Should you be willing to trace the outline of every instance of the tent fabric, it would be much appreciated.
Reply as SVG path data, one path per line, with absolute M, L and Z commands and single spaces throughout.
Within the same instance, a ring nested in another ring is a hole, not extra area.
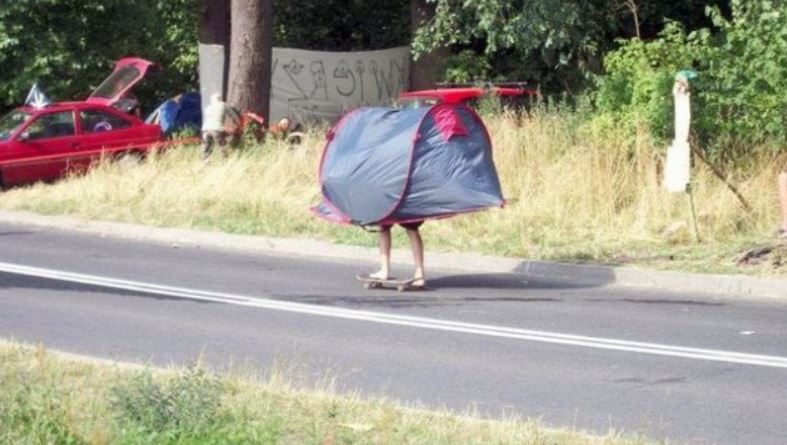
M 475 112 L 463 105 L 443 104 L 430 107 L 407 109 L 374 107 L 358 109 L 344 117 L 329 133 L 320 168 L 320 178 L 323 200 L 311 210 L 318 216 L 330 222 L 360 225 L 386 224 L 444 217 L 505 204 L 492 157 L 491 143 L 485 127 Z
M 193 128 L 199 130 L 202 123 L 202 114 L 201 97 L 199 93 L 193 92 L 187 92 L 182 95 L 178 104 L 178 111 L 176 115 L 174 128 L 178 131 L 187 128 Z
M 178 104 L 174 99 L 169 99 L 162 103 L 158 109 L 158 113 L 159 124 L 162 130 L 162 134 L 167 135 L 171 134 L 174 128 L 178 109 Z
M 176 132 L 189 128 L 200 129 L 202 120 L 201 98 L 199 94 L 194 92 L 187 92 L 173 99 L 169 99 L 162 103 L 157 109 L 146 121 L 150 123 L 157 121 L 161 128 L 164 135 L 168 136 Z

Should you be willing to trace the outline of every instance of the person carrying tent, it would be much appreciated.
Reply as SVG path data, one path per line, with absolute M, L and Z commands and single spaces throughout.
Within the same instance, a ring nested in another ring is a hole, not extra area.
M 502 207 L 505 203 L 492 157 L 491 141 L 482 121 L 474 111 L 461 104 L 441 104 L 417 109 L 403 109 L 379 107 L 360 108 L 347 115 L 329 131 L 320 167 L 322 201 L 311 209 L 318 217 L 334 223 L 355 225 L 366 228 L 376 226 L 380 228 L 380 270 L 371 275 L 381 278 L 389 277 L 390 229 L 394 224 L 402 225 L 408 232 L 415 262 L 414 285 L 426 285 L 423 260 L 423 242 L 418 229 L 424 220 L 445 218 L 492 207 Z

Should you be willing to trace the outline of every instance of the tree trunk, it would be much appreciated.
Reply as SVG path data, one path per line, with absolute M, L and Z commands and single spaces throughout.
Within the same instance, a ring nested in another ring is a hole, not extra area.
M 410 90 L 430 89 L 435 87 L 435 83 L 439 81 L 443 73 L 443 63 L 450 53 L 450 49 L 446 47 L 441 47 L 429 53 L 421 55 L 418 59 L 412 61 L 410 72 Z M 427 4 L 426 0 L 410 0 L 410 4 L 411 20 L 410 24 L 411 34 L 414 35 L 416 30 L 421 26 L 429 21 L 434 15 L 434 4 Z
M 226 97 L 227 93 L 229 66 L 230 36 L 230 0 L 200 0 L 201 15 L 198 32 L 198 39 L 199 43 L 221 45 L 224 49 L 224 54 L 222 96 Z
M 269 119 L 271 81 L 273 5 L 273 0 L 231 0 L 231 35 L 228 104 L 243 112 L 250 111 Z

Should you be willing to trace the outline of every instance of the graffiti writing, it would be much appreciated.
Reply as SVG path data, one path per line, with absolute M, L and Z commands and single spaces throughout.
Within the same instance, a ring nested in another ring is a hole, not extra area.
M 409 72 L 409 51 L 405 48 L 371 52 L 339 53 L 308 51 L 274 48 L 274 60 L 272 66 L 272 84 L 271 121 L 286 116 L 309 115 L 315 118 L 334 120 L 347 110 L 366 105 L 388 105 L 406 88 Z
M 349 64 L 346 60 L 342 59 L 338 64 L 332 75 L 336 81 L 336 91 L 342 96 L 346 97 L 351 96 L 355 93 L 356 83 L 355 73 L 352 70 Z M 350 83 L 342 82 L 344 80 L 350 80 Z

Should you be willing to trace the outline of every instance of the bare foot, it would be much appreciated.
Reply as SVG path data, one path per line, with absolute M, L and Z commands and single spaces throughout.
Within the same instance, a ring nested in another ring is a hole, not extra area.
M 379 271 L 369 274 L 369 277 L 375 279 L 383 280 L 387 280 L 390 278 L 388 272 L 383 270 L 379 270 Z
M 412 280 L 411 286 L 415 288 L 422 288 L 426 287 L 426 282 L 424 277 L 414 277 L 413 282 Z

